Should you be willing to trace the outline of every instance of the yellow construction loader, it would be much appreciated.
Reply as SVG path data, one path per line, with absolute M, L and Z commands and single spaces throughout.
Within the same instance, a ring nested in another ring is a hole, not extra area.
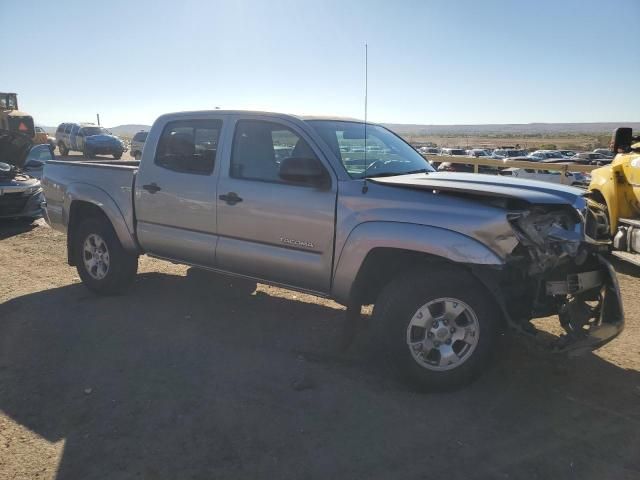
M 612 245 L 612 254 L 640 266 L 640 136 L 634 136 L 631 128 L 622 127 L 615 131 L 612 140 L 612 150 L 616 155 L 610 165 L 591 171 L 591 181 L 589 187 L 592 199 L 606 208 L 609 233 Z
M 18 132 L 27 135 L 35 141 L 35 129 L 33 117 L 26 113 L 18 110 L 17 93 L 6 93 L 0 92 L 0 129 Z M 46 134 L 43 142 L 35 142 L 38 143 L 46 143 Z

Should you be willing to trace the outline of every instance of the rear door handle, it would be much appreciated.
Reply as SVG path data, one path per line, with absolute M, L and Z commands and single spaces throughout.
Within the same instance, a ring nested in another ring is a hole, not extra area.
M 242 202 L 243 199 L 236 194 L 238 193 L 233 192 L 229 192 L 229 193 L 218 196 L 220 200 L 224 201 L 229 205 L 234 205 L 240 202 Z
M 155 182 L 154 183 L 143 185 L 142 188 L 152 194 L 154 194 L 162 189 L 160 188 Z

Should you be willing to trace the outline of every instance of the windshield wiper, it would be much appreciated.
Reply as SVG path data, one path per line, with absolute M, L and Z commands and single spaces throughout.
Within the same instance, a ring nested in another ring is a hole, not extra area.
M 423 173 L 427 173 L 431 171 L 427 169 L 417 169 L 419 170 L 415 170 L 406 172 L 382 172 L 374 174 L 367 175 L 365 178 L 376 178 L 394 176 L 399 176 L 412 174 Z

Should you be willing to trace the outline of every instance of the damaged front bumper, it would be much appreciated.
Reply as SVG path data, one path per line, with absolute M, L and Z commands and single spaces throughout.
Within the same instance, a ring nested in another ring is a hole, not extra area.
M 602 255 L 596 254 L 598 267 L 576 272 L 569 273 L 561 279 L 556 278 L 546 281 L 544 294 L 547 299 L 553 299 L 561 325 L 566 333 L 552 341 L 543 343 L 553 351 L 577 356 L 597 349 L 614 339 L 621 333 L 624 327 L 624 315 L 619 286 L 614 269 Z M 531 328 L 524 330 L 530 333 L 538 333 L 537 329 L 529 324 Z
M 567 286 L 576 290 L 565 293 L 567 299 L 560 312 L 561 323 L 567 333 L 558 341 L 557 350 L 563 352 L 569 352 L 576 355 L 594 350 L 606 344 L 618 336 L 624 328 L 624 313 L 619 286 L 615 272 L 611 264 L 601 255 L 597 255 L 601 268 L 598 270 L 569 275 L 567 279 Z M 597 298 L 593 307 L 588 304 L 588 298 Z M 553 282 L 547 282 L 547 288 L 554 289 Z

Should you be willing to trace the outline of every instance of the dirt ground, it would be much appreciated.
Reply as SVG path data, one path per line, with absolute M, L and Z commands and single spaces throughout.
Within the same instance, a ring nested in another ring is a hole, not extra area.
M 452 394 L 415 394 L 364 358 L 356 348 L 346 354 L 339 352 L 344 310 L 330 301 L 262 285 L 256 289 L 200 288 L 184 267 L 142 257 L 138 278 L 128 295 L 101 299 L 82 287 L 75 270 L 65 264 L 65 237 L 39 222 L 34 225 L 7 221 L 0 225 L 0 479 L 357 479 L 518 478 L 640 479 L 640 304 L 638 271 L 617 263 L 627 316 L 627 328 L 619 338 L 595 353 L 574 359 L 545 355 L 508 336 L 503 338 L 494 366 L 473 385 Z

